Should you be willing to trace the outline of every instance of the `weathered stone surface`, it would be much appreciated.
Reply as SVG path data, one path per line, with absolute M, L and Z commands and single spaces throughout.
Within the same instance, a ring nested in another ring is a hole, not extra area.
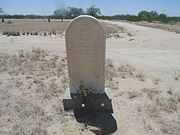
M 103 94 L 104 92 L 104 88 L 105 84 L 104 75 L 105 53 L 105 34 L 104 29 L 102 25 L 98 20 L 93 17 L 89 16 L 80 16 L 73 20 L 68 26 L 66 30 L 66 36 L 65 34 L 66 41 L 66 45 L 67 57 L 69 74 L 70 84 L 70 90 L 71 94 L 76 94 L 80 93 L 79 88 L 80 83 L 82 80 L 83 85 L 84 85 L 89 88 L 92 88 L 91 92 L 95 94 Z

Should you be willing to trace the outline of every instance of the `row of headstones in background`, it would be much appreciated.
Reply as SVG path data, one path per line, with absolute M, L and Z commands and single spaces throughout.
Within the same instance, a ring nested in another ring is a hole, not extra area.
M 105 32 L 102 24 L 95 18 L 87 15 L 83 15 L 76 18 L 69 24 L 66 30 L 65 38 L 66 42 L 66 49 L 68 66 L 69 76 L 70 84 L 69 82 L 69 87 L 66 91 L 65 96 L 63 100 L 65 110 L 71 109 L 75 109 L 80 108 L 85 106 L 89 109 L 100 110 L 104 110 L 112 112 L 111 100 L 108 93 L 106 88 L 105 90 L 105 77 L 104 73 L 105 69 L 105 47 L 106 43 L 105 39 Z M 84 105 L 82 98 L 82 90 L 83 88 L 87 90 L 90 95 L 91 100 L 88 101 L 88 103 Z

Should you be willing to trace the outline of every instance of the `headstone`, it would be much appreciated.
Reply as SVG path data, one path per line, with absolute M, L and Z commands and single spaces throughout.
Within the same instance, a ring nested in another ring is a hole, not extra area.
M 105 53 L 105 33 L 103 27 L 99 21 L 98 21 L 94 18 L 87 16 L 83 16 L 76 18 L 68 27 L 66 31 L 66 46 L 68 65 L 69 69 L 70 89 L 71 93 L 80 93 L 79 88 L 79 87 L 81 80 L 86 87 L 90 87 L 92 88 L 92 92 L 96 94 L 99 93 L 104 93 L 104 75 Z
M 48 20 L 49 23 L 51 21 L 49 17 Z
M 90 108 L 94 109 L 98 109 L 102 108 L 112 110 L 111 99 L 109 98 L 105 89 L 105 78 L 104 74 L 105 62 L 105 32 L 102 24 L 95 18 L 87 15 L 83 15 L 76 18 L 69 24 L 66 30 L 66 36 L 65 34 L 66 42 L 66 48 L 68 67 L 70 84 L 69 82 L 69 88 L 66 92 L 64 100 L 63 99 L 65 109 L 74 108 L 79 108 L 82 104 L 82 99 L 78 96 L 82 94 L 81 87 L 87 88 L 89 93 L 91 93 L 93 100 L 97 102 L 92 102 Z

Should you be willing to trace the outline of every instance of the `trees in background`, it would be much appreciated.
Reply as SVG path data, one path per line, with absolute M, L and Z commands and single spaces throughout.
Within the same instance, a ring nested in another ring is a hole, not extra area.
M 147 12 L 149 11 L 142 11 L 138 13 L 138 16 L 140 20 L 142 20 L 150 22 L 155 21 L 159 21 L 163 23 L 167 23 L 172 20 L 166 16 L 168 15 L 163 14 L 159 14 L 155 11 Z
M 168 15 L 163 14 L 159 14 L 155 11 L 140 11 L 137 16 L 135 15 L 129 15 L 131 14 L 124 15 L 106 16 L 100 16 L 101 14 L 101 12 L 99 8 L 98 8 L 94 5 L 93 5 L 86 9 L 86 13 L 82 8 L 73 7 L 69 7 L 65 9 L 59 9 L 55 10 L 53 14 L 55 18 L 61 18 L 62 22 L 64 17 L 65 18 L 69 19 L 77 17 L 77 16 L 86 14 L 89 15 L 102 19 L 111 19 L 120 20 L 137 21 L 146 21 L 150 22 L 154 21 L 158 21 L 163 23 L 167 23 L 171 21 L 175 21 L 180 20 L 180 18 L 171 18 L 166 16 Z
M 149 23 L 152 19 L 152 14 L 150 12 L 146 11 L 142 11 L 138 13 L 138 18 L 139 16 L 140 20 L 149 21 Z
M 85 14 L 90 15 L 96 17 L 98 17 L 101 13 L 100 9 L 98 7 L 97 9 L 94 5 L 92 6 L 88 8 L 87 8 L 86 12 L 81 8 L 73 7 L 69 7 L 65 9 L 64 8 L 62 9 L 58 9 L 53 12 L 53 15 L 57 18 L 61 18 L 63 22 L 63 18 L 74 18 L 80 15 L 84 15 Z
M 1 7 L 0 10 L 0 15 L 5 15 L 5 13 Z
M 0 8 L 0 15 L 3 11 L 2 8 Z
M 101 10 L 95 6 L 93 5 L 86 9 L 86 13 L 82 8 L 72 7 L 64 8 L 60 9 L 56 9 L 53 13 L 53 15 L 46 16 L 38 15 L 9 15 L 5 14 L 2 8 L 0 8 L 0 18 L 7 18 L 24 19 L 38 19 L 36 18 L 42 19 L 46 18 L 53 19 L 61 19 L 62 22 L 64 18 L 69 19 L 75 18 L 76 17 L 80 15 L 84 15 L 85 14 L 93 16 L 100 19 L 116 20 L 120 20 L 137 21 L 146 21 L 151 22 L 156 21 L 164 23 L 169 23 L 174 24 L 172 23 L 180 22 L 180 16 L 178 17 L 169 17 L 165 14 L 159 14 L 155 11 L 141 11 L 137 14 L 139 15 L 132 15 L 128 14 L 124 15 L 123 14 L 110 16 L 101 15 Z
M 70 18 L 74 18 L 80 15 L 84 15 L 85 13 L 83 9 L 82 8 L 70 7 L 68 8 L 69 16 Z
M 3 16 L 4 14 L 5 16 L 5 14 L 2 8 L 0 8 L 0 15 L 1 17 L 0 18 L 2 18 L 2 23 L 4 23 L 5 22 Z
M 84 10 L 81 8 L 71 7 L 69 7 L 65 9 L 64 8 L 62 9 L 58 9 L 53 12 L 53 16 L 55 16 L 55 18 L 58 18 L 62 20 L 63 23 L 63 18 L 68 18 L 66 19 L 73 18 L 74 18 L 80 15 L 81 15 L 85 14 Z
M 101 13 L 101 12 L 99 8 L 95 8 L 97 7 L 94 5 L 90 6 L 92 7 L 87 8 L 86 13 L 88 15 L 90 15 L 96 17 L 102 14 Z
M 169 16 L 168 18 L 166 14 L 159 14 L 158 19 L 160 21 L 164 23 L 167 23 L 171 21 L 171 19 L 169 19 Z
M 66 14 L 67 10 L 66 12 L 66 9 L 65 9 L 61 8 L 63 9 L 58 9 L 53 12 L 53 14 L 56 18 L 61 19 L 62 23 L 63 21 L 63 19 Z

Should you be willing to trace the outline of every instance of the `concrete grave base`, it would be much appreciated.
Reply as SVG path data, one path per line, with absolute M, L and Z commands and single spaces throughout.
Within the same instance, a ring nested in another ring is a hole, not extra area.
M 64 110 L 77 109 L 81 109 L 86 108 L 88 110 L 102 111 L 106 111 L 112 113 L 113 113 L 112 103 L 111 102 L 112 100 L 110 95 L 108 91 L 110 90 L 106 89 L 105 88 L 105 93 L 103 94 L 92 94 L 88 96 L 90 97 L 87 97 L 88 102 L 84 102 L 82 94 L 70 94 L 70 92 L 69 88 L 67 88 L 65 93 L 64 96 L 63 100 Z

